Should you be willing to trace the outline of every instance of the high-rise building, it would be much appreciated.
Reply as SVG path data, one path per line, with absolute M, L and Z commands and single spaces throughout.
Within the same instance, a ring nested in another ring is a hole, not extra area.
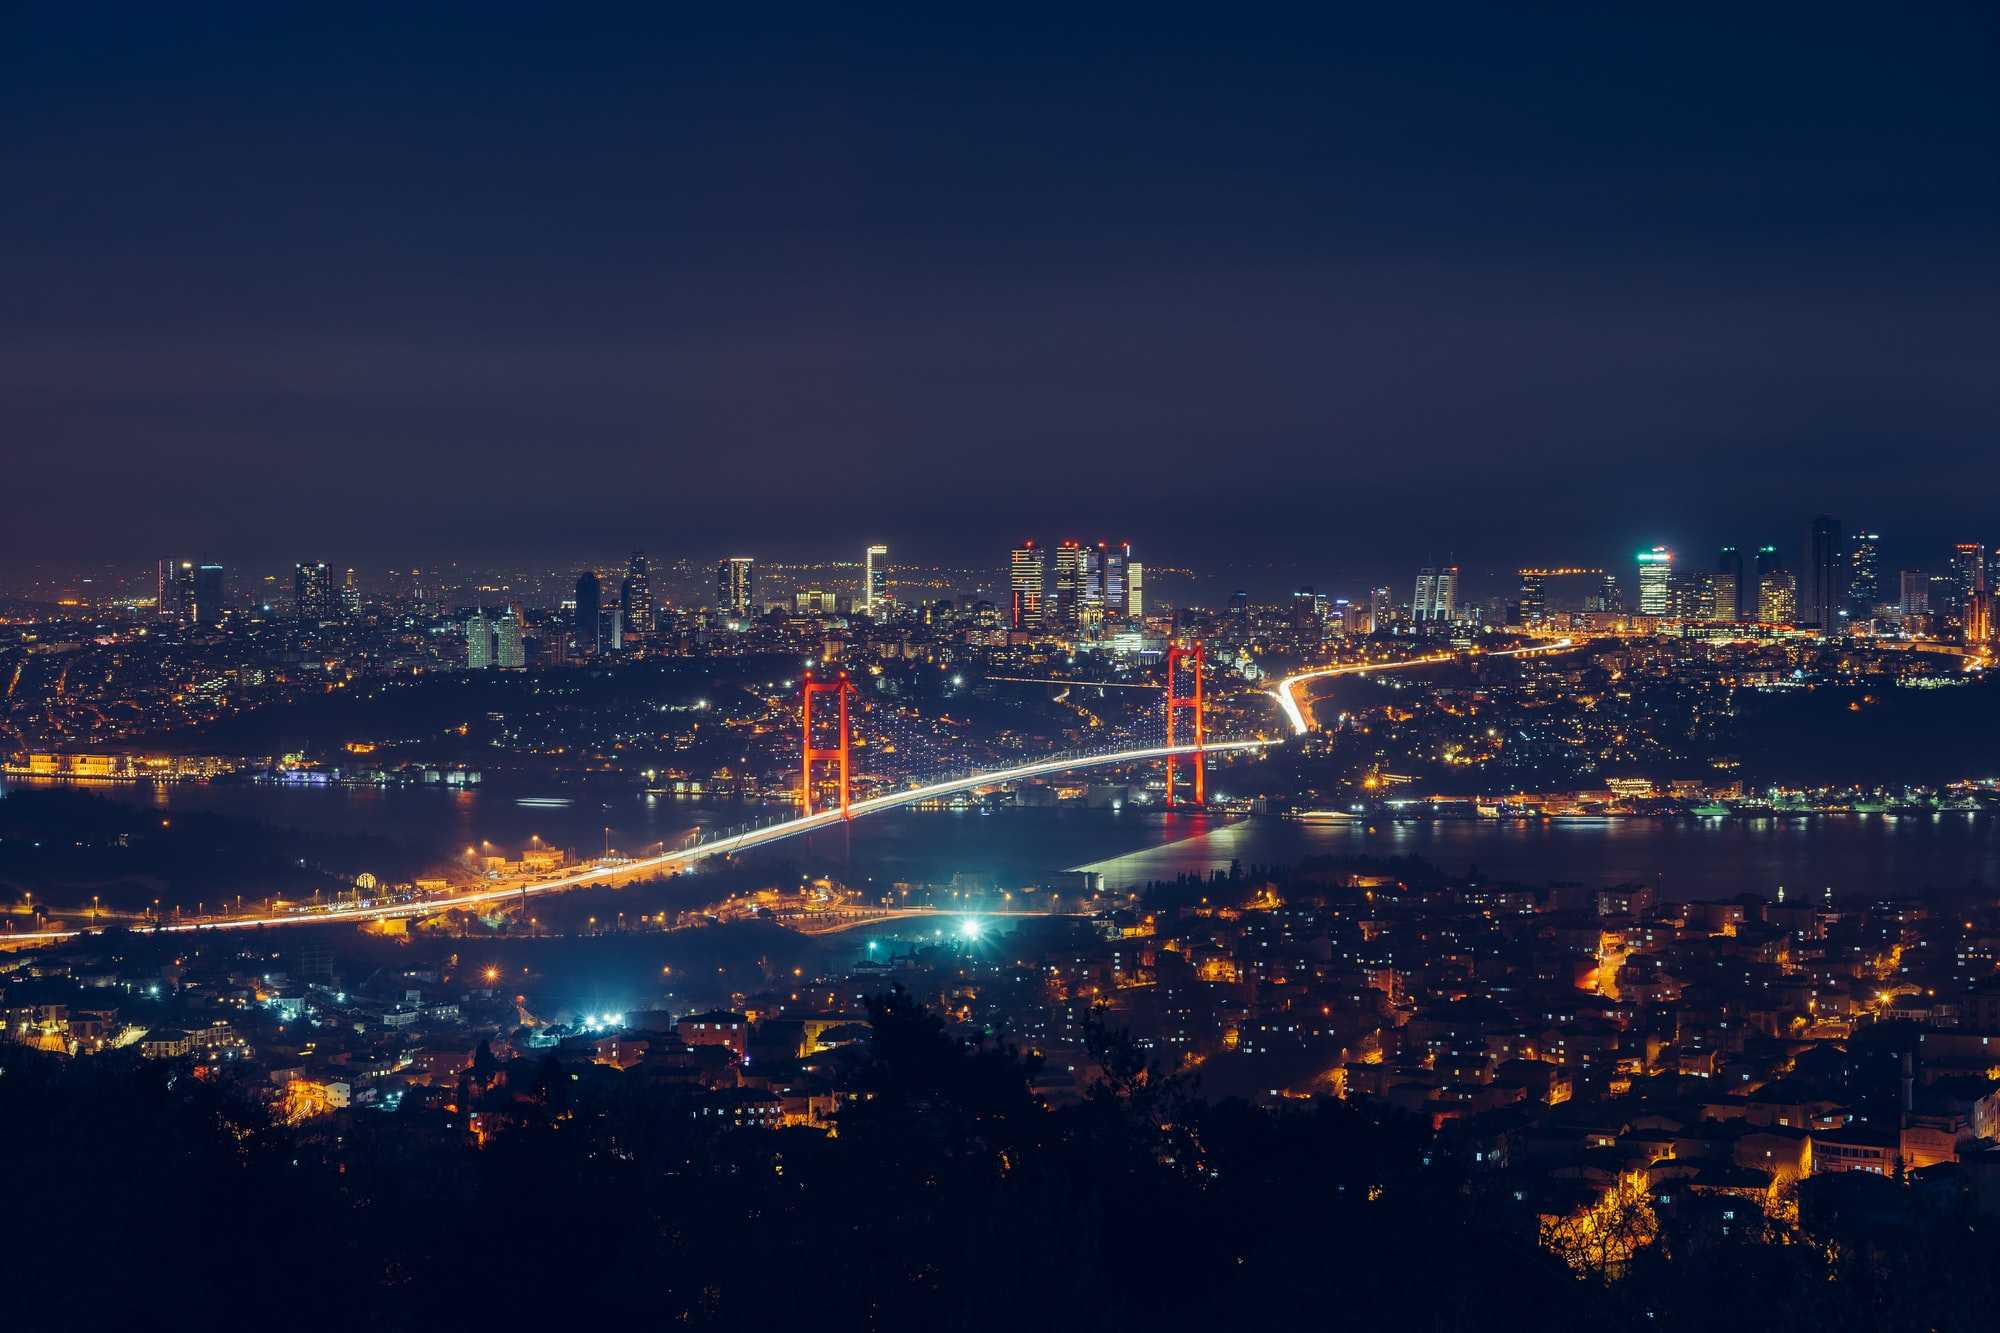
M 1788 625 L 1796 623 L 1798 612 L 1797 602 L 1798 586 L 1796 575 L 1780 567 L 1775 566 L 1759 576 L 1759 596 L 1758 619 L 1766 623 Z
M 492 619 L 493 629 L 493 665 L 506 671 L 525 668 L 525 653 L 522 610 L 517 604 L 503 607 Z
M 1369 633 L 1384 633 L 1396 618 L 1396 610 L 1391 589 L 1386 586 L 1379 586 L 1372 589 L 1369 596 Z
M 1598 591 L 1586 600 L 1586 609 L 1593 612 L 1623 614 L 1625 607 L 1623 595 L 1614 573 L 1608 571 L 1603 574 Z
M 1129 549 L 1125 566 L 1126 590 L 1125 612 L 1128 618 L 1138 620 L 1144 617 L 1144 563 L 1129 559 Z
M 158 560 L 156 567 L 156 617 L 168 620 L 185 620 L 191 613 L 193 567 L 190 561 L 166 557 Z
M 1993 638 L 1993 617 L 1992 594 L 1982 589 L 1974 593 L 1968 598 L 1964 617 L 1963 636 L 1967 645 L 1984 646 L 1990 644 Z
M 1638 614 L 1663 618 L 1671 614 L 1673 607 L 1672 583 L 1673 559 L 1671 551 L 1662 545 L 1637 553 Z
M 186 617 L 197 625 L 213 626 L 219 623 L 226 610 L 226 571 L 220 563 L 202 562 L 194 567 L 191 586 L 192 603 L 184 609 Z
M 1458 611 L 1457 587 L 1460 570 L 1456 565 L 1420 568 L 1412 604 L 1412 618 L 1419 622 L 1435 622 L 1448 623 L 1456 620 Z
M 1808 565 L 1806 581 L 1806 605 L 1801 608 L 1800 621 L 1817 627 L 1824 636 L 1840 633 L 1845 605 L 1845 580 L 1847 560 L 1841 525 L 1838 519 L 1828 515 L 1818 515 L 1811 522 L 1808 543 Z
M 602 645 L 602 584 L 596 570 L 584 570 L 576 581 L 573 635 L 576 650 L 581 655 L 591 655 L 597 653 Z
M 755 615 L 755 559 L 749 556 L 730 556 L 721 561 L 717 568 L 717 609 L 725 615 L 739 619 L 749 619 Z
M 1529 626 L 1539 624 L 1547 615 L 1546 589 L 1546 572 L 1540 569 L 1524 568 L 1519 571 L 1520 584 L 1516 604 L 1516 623 Z
M 624 626 L 634 636 L 643 638 L 651 635 L 655 627 L 655 607 L 650 582 L 650 564 L 644 551 L 635 551 L 630 558 L 626 575 L 620 586 L 620 605 Z
M 338 598 L 341 615 L 346 618 L 353 619 L 359 616 L 362 605 L 361 593 L 359 588 L 355 569 L 349 566 L 345 571 Z
M 1906 615 L 1920 615 L 1929 613 L 1931 576 L 1924 570 L 1905 569 L 1899 572 L 1899 590 L 1898 607 Z
M 1093 586 L 1091 599 L 1098 609 L 1100 618 L 1122 619 L 1127 613 L 1128 599 L 1127 591 L 1130 544 L 1099 541 L 1093 559 Z
M 339 619 L 338 593 L 331 570 L 324 561 L 312 562 L 299 562 L 295 568 L 294 593 L 294 611 L 297 618 L 306 621 L 324 622 Z
M 1962 619 L 1965 607 L 1974 593 L 1985 591 L 1987 587 L 1987 569 L 1985 548 L 1982 543 L 1959 543 L 1953 549 L 1950 563 L 1952 604 L 1946 610 Z
M 861 613 L 872 618 L 886 611 L 887 594 L 888 546 L 881 543 L 865 547 L 861 593 Z
M 1042 629 L 1044 621 L 1044 584 L 1046 568 L 1045 552 L 1038 548 L 1031 538 L 1012 550 L 1010 555 L 1011 627 L 1024 632 Z
M 1053 555 L 1051 584 L 1044 617 L 1045 625 L 1060 632 L 1072 632 L 1081 624 L 1083 595 L 1087 579 L 1089 552 L 1079 541 L 1067 539 L 1060 542 Z
M 1737 599 L 1740 570 L 1720 569 L 1705 575 L 1706 586 L 1702 589 L 1699 619 L 1714 623 L 1732 622 L 1739 618 Z
M 1846 604 L 1851 620 L 1866 620 L 1873 616 L 1875 607 L 1882 599 L 1879 563 L 1879 534 L 1868 531 L 1859 531 L 1853 534 L 1848 547 Z
M 466 665 L 469 670 L 482 670 L 493 666 L 494 638 L 492 630 L 482 610 L 476 610 L 465 622 L 466 654 Z
M 1729 618 L 1749 618 L 1754 601 L 1755 585 L 1750 580 L 1746 570 L 1746 563 L 1741 548 L 1735 545 L 1725 545 L 1719 549 L 1715 570 L 1733 582 L 1728 600 L 1735 609 L 1735 615 Z

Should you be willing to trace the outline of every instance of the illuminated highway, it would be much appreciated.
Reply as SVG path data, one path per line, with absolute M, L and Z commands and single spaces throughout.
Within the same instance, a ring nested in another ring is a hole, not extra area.
M 426 915 L 626 879 L 638 873 L 675 871 L 710 857 L 733 854 L 839 824 L 843 815 L 836 809 L 786 820 L 681 850 L 643 858 L 589 866 L 538 882 L 473 889 L 457 894 L 381 904 L 370 903 L 269 915 L 241 916 L 168 923 L 154 928 L 161 933 L 178 933 L 369 921 Z M 1264 739 L 1190 745 L 1151 747 L 1091 755 L 1066 755 L 1009 768 L 967 775 L 853 802 L 848 815 L 857 818 L 976 789 L 1085 768 L 1144 762 L 1169 756 L 1250 751 L 1275 743 Z M 54 942 L 100 932 L 93 928 L 0 934 L 0 946 Z
M 1305 671 L 1284 678 L 1270 693 L 1280 706 L 1295 735 L 1304 735 L 1312 728 L 1295 692 L 1299 685 L 1323 678 L 1402 669 L 1450 662 L 1462 655 L 1483 656 L 1522 656 L 1559 652 L 1576 646 L 1573 640 L 1566 637 L 1549 643 L 1520 648 L 1483 652 L 1475 649 L 1464 655 L 1454 651 L 1395 661 L 1351 663 Z

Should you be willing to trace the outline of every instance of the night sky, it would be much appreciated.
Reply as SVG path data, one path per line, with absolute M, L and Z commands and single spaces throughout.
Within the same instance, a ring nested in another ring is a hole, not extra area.
M 1993 482 L 2000 459 L 2000 82 L 1993 6 L 1324 6 L 1316 16 L 1248 5 L 1034 13 L 1004 5 L 840 12 L 838 6 L 257 6 L 12 4 L 0 16 L 0 491 L 13 558 L 198 553 L 357 559 L 622 549 L 836 553 L 881 538 L 905 552 L 984 560 L 1019 533 L 1131 536 L 1152 558 L 1398 568 L 1450 552 L 1469 563 L 1624 558 L 1637 542 L 1799 541 L 1816 509 L 1884 530 L 1903 564 L 1963 536 L 2000 542 Z

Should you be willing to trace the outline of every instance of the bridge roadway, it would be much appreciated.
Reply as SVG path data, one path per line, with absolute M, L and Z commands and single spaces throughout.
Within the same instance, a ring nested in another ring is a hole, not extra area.
M 775 823 L 671 853 L 587 867 L 538 882 L 476 889 L 451 895 L 384 904 L 364 904 L 270 915 L 249 915 L 167 923 L 154 928 L 161 933 L 184 933 L 359 922 L 426 915 L 626 879 L 650 871 L 670 872 L 715 856 L 733 854 L 840 824 L 843 815 L 836 809 Z M 984 787 L 1080 769 L 1150 761 L 1176 755 L 1229 753 L 1260 749 L 1276 742 L 1260 739 L 1142 748 L 1095 755 L 1070 755 L 944 780 L 851 803 L 848 814 L 858 818 Z M 88 928 L 0 934 L 0 947 L 56 942 L 102 931 Z
M 1455 651 L 1393 661 L 1352 663 L 1300 672 L 1282 679 L 1270 693 L 1276 701 L 1296 735 L 1304 735 L 1312 728 L 1305 707 L 1295 693 L 1298 686 L 1317 679 L 1402 669 L 1451 662 L 1462 656 L 1508 657 L 1558 653 L 1578 646 L 1572 639 L 1565 637 L 1547 643 L 1512 649 L 1490 651 L 1473 649 L 1463 653 Z

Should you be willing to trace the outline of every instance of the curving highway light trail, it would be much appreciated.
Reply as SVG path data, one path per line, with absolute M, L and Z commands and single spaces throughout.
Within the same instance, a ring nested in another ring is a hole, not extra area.
M 836 809 L 783 821 L 671 853 L 585 868 L 539 882 L 478 889 L 448 896 L 379 905 L 369 904 L 270 916 L 246 916 L 165 924 L 152 928 L 166 934 L 367 921 L 422 915 L 562 891 L 655 869 L 669 872 L 718 855 L 729 855 L 839 824 L 843 815 Z M 1143 748 L 1095 755 L 1067 756 L 948 779 L 851 803 L 849 817 L 860 817 L 988 786 L 1078 769 L 1162 759 L 1168 756 L 1245 751 L 1274 744 L 1266 739 Z M 0 935 L 0 946 L 61 941 L 100 932 L 96 927 Z
M 1456 651 L 1394 661 L 1345 664 L 1302 672 L 1284 678 L 1270 693 L 1280 706 L 1295 735 L 1305 735 L 1311 728 L 1295 692 L 1298 686 L 1317 679 L 1377 671 L 1397 670 L 1452 661 L 1460 655 Z M 1494 656 L 1523 656 L 1558 652 L 1577 645 L 1567 637 L 1547 643 L 1520 648 L 1482 652 L 1474 650 L 1473 655 Z

